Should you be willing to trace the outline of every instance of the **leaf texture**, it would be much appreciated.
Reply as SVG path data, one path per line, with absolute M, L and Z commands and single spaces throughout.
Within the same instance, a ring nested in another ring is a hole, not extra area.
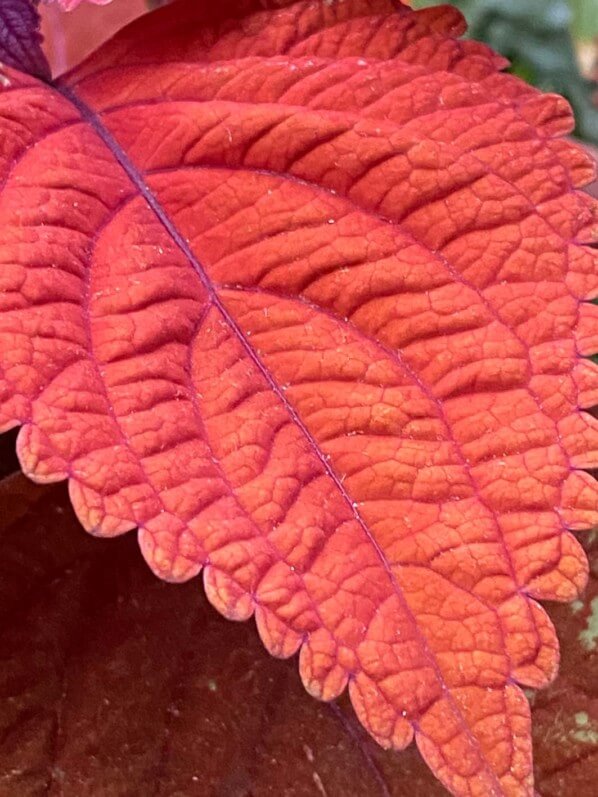
M 39 32 L 40 20 L 37 8 L 39 0 L 0 0 L 0 62 L 7 65 L 38 76 L 44 78 L 49 77 L 50 73 L 48 63 L 41 47 L 41 37 Z
M 363 725 L 382 746 L 403 749 L 413 738 L 435 774 L 456 795 L 532 795 L 530 709 L 518 684 L 540 687 L 552 681 L 559 661 L 553 624 L 535 599 L 572 600 L 586 583 L 587 558 L 570 531 L 598 522 L 596 484 L 582 469 L 596 463 L 596 421 L 582 410 L 598 398 L 597 368 L 583 356 L 598 348 L 597 285 L 594 200 L 575 190 L 593 177 L 592 159 L 559 136 L 572 129 L 569 106 L 499 71 L 506 63 L 483 46 L 461 40 L 463 18 L 448 6 L 417 12 L 388 1 L 298 2 L 282 9 L 258 10 L 262 3 L 218 4 L 217 10 L 184 0 L 138 21 L 53 87 L 14 72 L 0 100 L 4 136 L 0 316 L 0 429 L 21 425 L 17 448 L 24 471 L 40 483 L 68 478 L 74 508 L 86 529 L 110 537 L 138 526 L 142 553 L 160 578 L 183 582 L 202 571 L 207 597 L 227 617 L 241 621 L 253 615 L 268 651 L 284 658 L 300 650 L 300 673 L 309 693 L 329 701 L 346 688 Z
M 64 797 L 138 795 L 208 797 L 446 797 L 447 792 L 426 768 L 413 747 L 401 754 L 382 750 L 362 732 L 346 698 L 330 704 L 305 699 L 293 660 L 277 661 L 266 655 L 252 624 L 230 624 L 211 609 L 193 581 L 175 588 L 153 578 L 141 562 L 131 534 L 102 546 L 79 530 L 63 485 L 37 487 L 18 474 L 0 485 L 0 772 L 0 797 L 26 797 L 55 792 Z M 598 728 L 598 701 L 594 695 L 598 652 L 581 644 L 598 592 L 598 540 L 586 537 L 594 574 L 584 605 L 548 607 L 563 642 L 563 661 L 556 683 L 536 694 L 532 707 L 537 790 L 544 797 L 595 797 L 598 751 L 592 739 Z
M 0 489 L 0 696 L 3 708 L 0 714 L 0 797 L 22 797 L 57 792 L 63 797 L 100 794 L 104 797 L 139 794 L 232 797 L 260 796 L 399 797 L 408 791 L 416 797 L 445 797 L 447 793 L 413 750 L 400 756 L 381 749 L 363 733 L 346 699 L 338 706 L 306 699 L 293 662 L 277 661 L 266 655 L 251 624 L 230 624 L 213 611 L 192 581 L 176 589 L 153 578 L 141 561 L 133 539 L 125 536 L 105 547 L 79 531 L 63 487 L 36 487 L 17 476 Z M 143 680 L 143 690 L 131 675 L 136 672 Z

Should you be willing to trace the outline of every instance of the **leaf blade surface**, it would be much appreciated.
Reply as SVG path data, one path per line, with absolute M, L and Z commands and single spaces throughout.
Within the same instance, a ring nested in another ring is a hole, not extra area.
M 107 536 L 138 526 L 143 554 L 160 577 L 184 581 L 203 569 L 207 597 L 226 617 L 245 620 L 254 612 L 261 638 L 274 655 L 289 656 L 301 646 L 300 667 L 308 691 L 329 700 L 348 684 L 360 720 L 382 745 L 403 748 L 413 736 L 434 771 L 455 794 L 529 794 L 532 787 L 528 704 L 514 681 L 540 687 L 554 676 L 559 654 L 551 622 L 533 598 L 571 599 L 586 580 L 586 558 L 565 524 L 584 526 L 595 517 L 595 488 L 574 466 L 588 465 L 595 446 L 595 425 L 577 409 L 580 382 L 595 392 L 595 372 L 579 356 L 595 346 L 595 314 L 583 300 L 595 290 L 595 254 L 581 244 L 593 212 L 590 201 L 571 189 L 592 175 L 588 158 L 556 137 L 571 126 L 567 105 L 496 71 L 503 61 L 479 46 L 454 39 L 462 20 L 450 9 L 421 12 L 356 1 L 336 4 L 307 3 L 222 21 L 186 2 L 136 23 L 53 90 L 19 77 L 32 108 L 41 94 L 50 112 L 30 126 L 37 146 L 8 161 L 2 224 L 13 233 L 3 331 L 12 344 L 2 364 L 8 379 L 5 426 L 23 423 L 18 449 L 25 471 L 42 482 L 69 477 L 73 504 L 86 528 Z

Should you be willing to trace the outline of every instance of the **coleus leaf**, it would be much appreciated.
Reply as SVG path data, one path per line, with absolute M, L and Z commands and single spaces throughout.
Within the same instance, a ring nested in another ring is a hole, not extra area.
M 210 608 L 193 579 L 176 589 L 152 577 L 140 560 L 132 534 L 103 545 L 79 531 L 63 485 L 36 486 L 17 473 L 0 484 L 0 765 L 3 778 L 0 792 L 8 796 L 59 792 L 64 797 L 147 793 L 191 797 L 211 795 L 327 795 L 331 797 L 446 797 L 447 792 L 419 760 L 414 746 L 400 754 L 383 750 L 362 732 L 345 696 L 332 704 L 306 699 L 293 660 L 279 661 L 267 656 L 251 623 L 230 624 Z M 590 649 L 588 633 L 598 593 L 598 538 L 587 534 L 583 540 L 595 572 L 582 602 L 548 607 L 563 644 L 563 663 L 554 685 L 532 695 L 536 786 L 542 797 L 594 797 L 596 778 L 595 730 L 598 726 L 598 700 L 594 695 L 598 651 Z M 0 440 L 0 460 L 8 437 Z
M 414 736 L 430 767 L 455 795 L 531 795 L 532 791 L 529 707 L 517 683 L 541 687 L 555 675 L 559 653 L 553 626 L 535 599 L 571 600 L 585 583 L 588 563 L 569 528 L 585 528 L 598 520 L 596 484 L 578 469 L 596 463 L 596 422 L 579 408 L 596 402 L 597 370 L 585 357 L 598 345 L 597 309 L 586 301 L 597 293 L 596 253 L 589 247 L 596 210 L 592 199 L 574 190 L 594 174 L 591 159 L 559 136 L 572 128 L 568 105 L 499 72 L 505 62 L 477 43 L 458 41 L 463 18 L 448 6 L 415 13 L 388 0 L 296 3 L 278 10 L 258 10 L 264 2 L 222 3 L 212 9 L 185 0 L 136 22 L 71 74 L 51 86 L 14 71 L 0 99 L 4 184 L 1 196 L 0 428 L 22 425 L 17 446 L 24 472 L 40 482 L 68 478 L 72 502 L 85 528 L 107 537 L 139 526 L 139 545 L 156 574 L 180 582 L 202 571 L 208 599 L 227 617 L 242 620 L 254 615 L 265 646 L 278 657 L 300 651 L 300 673 L 309 692 L 328 701 L 346 688 L 363 725 L 384 747 L 404 748 Z
M 37 10 L 38 0 L 0 0 L 0 61 L 4 64 L 43 78 L 48 78 L 50 74 L 48 63 L 41 47 L 41 37 L 39 31 L 40 18 Z

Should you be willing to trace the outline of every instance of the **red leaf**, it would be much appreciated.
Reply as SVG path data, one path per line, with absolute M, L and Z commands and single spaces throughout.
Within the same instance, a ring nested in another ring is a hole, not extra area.
M 0 96 L 4 151 L 0 224 L 3 230 L 0 347 L 2 429 L 22 423 L 17 446 L 24 471 L 40 482 L 69 478 L 72 502 L 85 528 L 108 537 L 138 526 L 141 550 L 158 576 L 180 582 L 203 570 L 207 597 L 228 618 L 255 617 L 261 637 L 273 655 L 289 656 L 301 647 L 300 670 L 308 691 L 329 701 L 348 688 L 361 722 L 382 745 L 403 748 L 414 735 L 428 764 L 455 795 L 532 794 L 528 703 L 515 682 L 539 687 L 554 678 L 559 654 L 552 624 L 534 598 L 571 600 L 586 581 L 587 559 L 567 527 L 584 528 L 597 521 L 595 482 L 577 469 L 595 464 L 596 422 L 580 409 L 598 396 L 596 368 L 581 356 L 597 349 L 596 307 L 584 301 L 596 293 L 596 254 L 589 247 L 594 201 L 574 190 L 594 174 L 589 156 L 558 137 L 572 128 L 568 105 L 497 72 L 505 62 L 478 44 L 457 41 L 463 20 L 447 7 L 415 13 L 388 1 L 301 2 L 279 11 L 254 11 L 238 21 L 228 17 L 226 2 L 209 11 L 185 0 L 139 21 L 54 87 L 13 72 L 11 89 Z
M 27 487 L 21 476 L 13 478 L 7 491 L 0 489 L 0 697 L 4 709 L 0 713 L 1 797 L 59 792 L 61 796 L 143 794 L 170 795 L 178 793 L 193 797 L 259 794 L 308 795 L 335 797 L 398 797 L 408 791 L 416 797 L 438 797 L 447 794 L 418 758 L 414 749 L 400 756 L 368 740 L 344 699 L 339 706 L 306 699 L 293 661 L 278 662 L 265 654 L 252 624 L 230 624 L 211 609 L 192 581 L 176 589 L 155 579 L 143 565 L 130 535 L 104 547 L 78 531 L 63 487 Z
M 79 531 L 63 485 L 37 487 L 18 475 L 0 485 L 0 760 L 2 797 L 57 793 L 63 796 L 145 794 L 151 782 L 151 794 L 197 797 L 253 794 L 326 797 L 439 797 L 447 792 L 426 770 L 413 747 L 401 754 L 382 750 L 362 732 L 344 697 L 335 705 L 305 699 L 293 660 L 276 661 L 264 653 L 252 623 L 230 624 L 210 609 L 193 580 L 176 588 L 152 578 L 141 562 L 130 534 L 103 546 Z M 598 593 L 596 576 L 584 604 L 551 607 L 551 615 L 564 642 L 562 670 L 552 686 L 536 694 L 532 709 L 537 789 L 545 797 L 594 797 L 598 757 L 592 738 L 598 723 L 598 699 L 593 698 L 598 651 L 585 645 L 592 600 Z M 598 539 L 588 547 L 598 566 Z

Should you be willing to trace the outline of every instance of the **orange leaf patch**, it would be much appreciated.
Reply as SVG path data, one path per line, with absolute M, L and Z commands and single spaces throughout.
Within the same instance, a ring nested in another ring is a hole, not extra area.
M 417 12 L 387 0 L 300 1 L 282 9 L 258 10 L 258 2 L 204 4 L 183 0 L 134 23 L 65 78 L 48 84 L 12 70 L 0 98 L 2 192 L 0 196 L 0 430 L 22 424 L 17 447 L 24 471 L 38 482 L 68 479 L 72 502 L 85 528 L 108 537 L 138 527 L 142 553 L 160 578 L 181 582 L 202 572 L 208 599 L 228 618 L 242 620 L 254 614 L 263 643 L 277 657 L 300 652 L 301 679 L 312 694 L 330 701 L 347 687 L 362 724 L 383 747 L 404 748 L 414 737 L 429 766 L 456 796 L 532 795 L 529 707 L 519 685 L 543 686 L 555 676 L 559 649 L 552 624 L 535 599 L 571 600 L 586 583 L 587 559 L 571 532 L 598 522 L 596 483 L 579 469 L 596 465 L 597 423 L 580 409 L 598 398 L 598 370 L 584 356 L 598 349 L 597 258 L 592 248 L 595 201 L 574 189 L 593 178 L 593 162 L 561 137 L 572 125 L 568 104 L 499 72 L 506 62 L 477 43 L 461 41 L 463 18 L 448 6 Z

